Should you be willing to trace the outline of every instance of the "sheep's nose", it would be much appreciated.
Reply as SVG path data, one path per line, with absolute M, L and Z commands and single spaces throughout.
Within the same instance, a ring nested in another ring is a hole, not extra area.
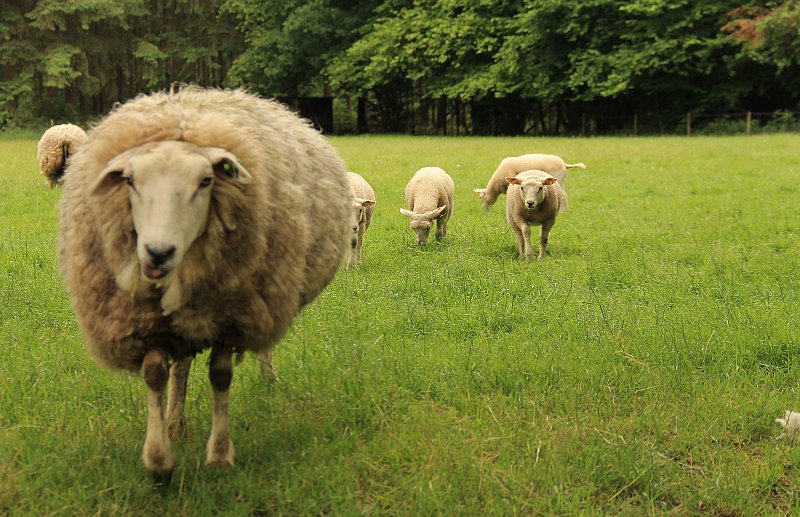
M 175 246 L 155 246 L 145 245 L 145 248 L 149 255 L 153 267 L 157 267 L 163 264 L 173 258 L 176 250 Z
M 531 209 L 535 207 L 535 203 L 533 202 L 528 202 L 526 203 L 528 208 Z

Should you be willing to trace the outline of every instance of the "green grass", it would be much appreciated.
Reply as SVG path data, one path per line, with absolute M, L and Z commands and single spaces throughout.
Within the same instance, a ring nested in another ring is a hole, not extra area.
M 176 446 L 179 462 L 170 488 L 154 488 L 139 459 L 146 421 L 144 385 L 137 377 L 104 371 L 87 356 L 55 264 L 59 191 L 46 189 L 35 167 L 35 140 L 0 140 L 0 515 L 79 515 L 464 514 L 643 514 L 780 515 L 800 512 L 800 447 L 783 438 L 773 419 L 788 408 L 800 409 L 800 285 L 800 166 L 797 134 L 753 137 L 541 139 L 354 137 L 332 139 L 350 168 L 366 177 L 377 191 L 378 204 L 360 270 L 342 272 L 320 298 L 303 312 L 275 354 L 281 383 L 264 385 L 251 358 L 236 368 L 231 394 L 231 421 L 238 462 L 230 472 L 206 468 L 204 447 L 210 427 L 210 393 L 204 356 L 194 364 L 188 398 L 188 437 Z M 504 197 L 487 213 L 470 189 L 484 185 L 500 158 L 528 152 L 551 152 L 590 168 L 570 171 L 567 183 L 571 209 L 555 223 L 545 261 L 517 261 L 513 235 L 504 220 Z M 418 248 L 402 214 L 403 188 L 417 167 L 441 165 L 456 181 L 456 207 L 446 241 Z

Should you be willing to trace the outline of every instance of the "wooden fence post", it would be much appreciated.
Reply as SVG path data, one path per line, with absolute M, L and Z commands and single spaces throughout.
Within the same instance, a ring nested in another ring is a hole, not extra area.
M 638 114 L 634 112 L 633 123 L 633 135 L 636 136 L 638 135 Z
M 686 124 L 686 133 L 687 137 L 691 136 L 691 113 L 689 112 L 687 113 Z
M 751 111 L 747 111 L 746 116 L 746 135 L 751 135 L 752 119 L 752 115 Z

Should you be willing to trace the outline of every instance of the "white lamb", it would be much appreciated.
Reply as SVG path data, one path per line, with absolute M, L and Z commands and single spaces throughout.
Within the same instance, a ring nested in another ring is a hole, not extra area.
M 371 224 L 372 217 L 376 203 L 376 196 L 374 191 L 367 181 L 359 174 L 352 172 L 347 173 L 349 182 L 355 198 L 352 204 L 352 215 L 351 224 L 353 232 L 351 243 L 351 247 L 347 259 L 347 267 L 352 267 L 357 266 L 361 263 L 364 234 Z
M 521 156 L 509 157 L 503 159 L 490 179 L 486 187 L 473 189 L 473 192 L 478 193 L 485 209 L 489 209 L 496 201 L 500 194 L 505 193 L 509 184 L 505 178 L 511 176 L 515 176 L 519 173 L 526 170 L 541 170 L 556 178 L 563 187 L 565 183 L 567 168 L 587 168 L 583 163 L 568 164 L 558 156 L 546 154 L 526 154 Z
M 447 224 L 454 209 L 454 183 L 452 179 L 443 169 L 436 167 L 424 167 L 417 171 L 405 188 L 405 195 L 407 206 L 412 210 L 400 209 L 400 213 L 412 219 L 410 225 L 417 235 L 417 243 L 423 246 L 427 241 L 428 235 L 434 220 L 437 220 L 436 239 L 440 240 L 447 235 Z
M 521 258 L 529 258 L 533 256 L 533 250 L 530 239 L 530 225 L 541 225 L 540 248 L 538 258 L 542 260 L 545 256 L 549 233 L 555 223 L 557 215 L 567 208 L 567 199 L 566 192 L 556 178 L 543 171 L 537 170 L 529 170 L 521 172 L 515 176 L 510 176 L 505 179 L 509 185 L 507 194 L 506 209 L 506 216 L 508 223 L 515 232 L 517 248 Z

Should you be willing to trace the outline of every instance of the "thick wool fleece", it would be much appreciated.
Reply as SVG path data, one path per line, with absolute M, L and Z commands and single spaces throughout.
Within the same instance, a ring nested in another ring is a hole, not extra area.
M 409 209 L 416 213 L 422 213 L 430 211 L 444 205 L 447 207 L 437 219 L 441 222 L 446 222 L 450 217 L 454 209 L 454 183 L 451 177 L 443 170 L 437 167 L 424 167 L 417 171 L 405 188 L 405 198 Z
M 40 172 L 46 179 L 48 186 L 53 187 L 63 183 L 63 178 L 68 158 L 86 141 L 87 136 L 83 129 L 73 124 L 62 124 L 53 126 L 44 132 L 38 143 L 37 150 L 37 156 Z
M 174 359 L 184 358 L 209 347 L 238 351 L 264 351 L 281 338 L 302 306 L 314 299 L 336 274 L 349 243 L 348 217 L 351 197 L 344 164 L 327 141 L 308 124 L 282 106 L 240 91 L 208 90 L 188 86 L 180 91 L 140 96 L 115 110 L 89 133 L 88 142 L 71 158 L 61 208 L 60 239 L 60 267 L 90 353 L 108 367 L 138 370 L 146 353 L 156 347 L 164 350 Z M 221 179 L 214 184 L 205 230 L 193 243 L 170 281 L 180 283 L 179 308 L 165 317 L 160 302 L 166 288 L 141 282 L 128 292 L 116 280 L 135 257 L 136 238 L 127 189 L 122 181 L 102 196 L 90 196 L 89 189 L 111 158 L 148 142 L 171 140 L 189 142 L 202 147 L 219 147 L 233 153 L 254 178 L 247 186 Z
M 560 213 L 567 209 L 567 195 L 560 182 L 544 185 L 545 199 L 535 210 L 527 210 L 520 195 L 520 186 L 511 184 L 508 188 L 506 206 L 507 221 L 513 227 L 518 222 L 524 221 L 529 225 L 539 225 L 543 222 L 554 218 Z M 521 171 L 516 177 L 523 181 L 527 178 L 534 178 L 541 181 L 553 176 L 543 171 L 537 170 Z

